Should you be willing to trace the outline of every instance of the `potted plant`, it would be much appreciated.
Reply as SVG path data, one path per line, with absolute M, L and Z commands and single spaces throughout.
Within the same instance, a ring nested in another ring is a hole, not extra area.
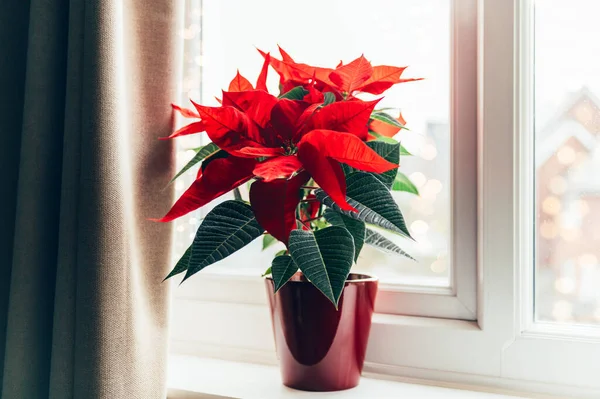
M 160 221 L 167 222 L 186 214 L 233 190 L 236 199 L 222 202 L 206 215 L 198 229 L 195 238 L 167 278 L 185 272 L 184 281 L 204 268 L 221 260 L 263 235 L 267 241 L 279 240 L 287 248 L 278 253 L 265 273 L 277 350 L 285 385 L 303 390 L 326 391 L 350 388 L 358 384 L 363 363 L 377 288 L 377 278 L 350 272 L 365 243 L 410 258 L 401 248 L 367 226 L 373 225 L 410 238 L 402 213 L 390 195 L 390 189 L 412 190 L 410 182 L 397 171 L 400 155 L 408 153 L 392 136 L 405 126 L 403 120 L 376 108 L 380 99 L 365 101 L 360 99 L 361 93 L 380 95 L 395 84 L 418 79 L 401 79 L 403 67 L 373 66 L 362 56 L 346 65 L 341 63 L 334 69 L 315 67 L 296 62 L 280 48 L 281 60 L 262 52 L 264 63 L 255 87 L 238 72 L 216 108 L 193 103 L 195 110 L 173 106 L 181 115 L 195 120 L 166 138 L 205 132 L 212 142 L 196 150 L 196 155 L 176 177 L 200 162 L 197 178 Z M 268 93 L 266 82 L 269 65 L 279 74 L 281 94 L 277 97 Z M 242 198 L 238 186 L 250 183 L 249 199 Z

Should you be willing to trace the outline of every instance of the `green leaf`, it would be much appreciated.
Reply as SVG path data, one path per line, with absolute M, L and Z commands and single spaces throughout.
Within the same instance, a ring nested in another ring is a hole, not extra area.
M 412 156 L 412 155 L 406 148 L 401 145 L 400 148 L 400 156 Z
M 400 144 L 398 143 L 394 144 L 377 141 L 371 141 L 366 144 L 370 147 L 383 158 L 392 163 L 398 165 L 400 157 Z M 397 169 L 392 169 L 392 170 L 385 172 L 381 174 L 377 174 L 373 173 L 373 175 L 386 185 L 386 187 L 391 188 L 391 186 L 397 173 Z
M 275 255 L 276 257 L 279 256 L 287 254 L 287 249 L 285 249 L 278 251 Z
M 217 205 L 204 219 L 197 232 L 191 248 L 191 254 L 187 271 L 184 281 L 202 269 L 225 258 L 248 244 L 263 234 L 264 230 L 258 223 L 250 206 L 240 201 L 229 200 Z
M 366 223 L 376 225 L 388 230 L 398 233 L 412 239 L 406 225 L 402 214 L 387 188 L 384 184 L 371 174 L 361 172 L 352 174 L 347 177 L 347 200 L 349 204 L 358 210 L 358 212 L 348 211 L 343 210 L 321 189 L 316 190 L 315 195 L 322 203 L 338 212 L 357 220 L 360 220 Z
M 272 273 L 272 269 L 270 266 L 262 275 L 261 277 L 264 277 Z
M 355 249 L 354 260 L 356 262 L 364 244 L 365 236 L 365 223 L 361 221 L 353 219 L 345 215 L 339 213 L 331 209 L 327 209 L 324 214 L 325 219 L 334 226 L 340 226 L 345 228 L 352 234 Z
M 340 167 L 341 166 L 345 176 L 348 176 L 352 174 L 353 173 L 357 172 L 357 169 L 354 168 L 346 164 L 342 163 L 340 163 Z
M 220 150 L 218 146 L 214 143 L 210 143 L 202 147 L 195 149 L 197 152 L 195 156 L 172 178 L 169 183 L 170 184 L 196 164 L 208 157 L 214 154 Z
M 265 234 L 263 237 L 262 249 L 263 251 L 269 247 L 277 242 L 277 239 L 271 235 L 269 234 Z
M 369 134 L 375 137 L 376 139 L 376 141 L 378 141 L 391 144 L 398 144 L 398 141 L 390 137 L 387 137 L 373 131 L 369 130 Z
M 287 255 L 282 255 L 274 258 L 271 267 L 272 275 L 274 282 L 276 292 L 284 285 L 288 282 L 291 277 L 297 272 L 298 268 L 294 262 L 291 256 Z
M 344 227 L 332 226 L 315 232 L 300 230 L 293 230 L 290 235 L 288 246 L 292 258 L 308 280 L 328 298 L 337 309 L 337 305 L 353 262 L 354 254 L 354 244 L 352 236 Z
M 371 114 L 371 119 L 379 120 L 380 121 L 387 124 L 403 129 L 405 128 L 397 119 L 390 115 L 384 112 L 380 111 L 376 111 Z
M 233 189 L 233 191 L 234 199 L 238 201 L 243 201 L 242 195 L 241 194 L 241 190 L 240 192 L 239 187 L 237 187 Z
M 299 100 L 303 99 L 305 95 L 309 93 L 307 90 L 305 90 L 302 86 L 298 86 L 294 88 L 285 93 L 278 97 L 281 99 Z
M 193 247 L 190 245 L 186 250 L 185 252 L 179 260 L 172 271 L 167 275 L 163 281 L 164 281 L 174 276 L 187 270 L 191 253 L 191 248 Z
M 366 143 L 367 145 L 383 158 L 392 163 L 399 164 L 400 154 L 400 145 L 398 142 L 392 143 L 386 143 L 379 141 L 371 141 Z M 378 180 L 382 181 L 387 188 L 391 188 L 393 182 L 397 172 L 396 168 L 381 174 L 367 172 L 361 172 L 364 173 L 369 173 L 376 177 Z M 341 164 L 345 175 L 348 176 L 353 173 L 359 172 L 360 171 L 347 165 Z
M 417 188 L 409 179 L 404 173 L 398 172 L 393 183 L 392 188 L 393 191 L 402 191 L 412 193 L 418 195 L 420 194 Z
M 396 254 L 404 256 L 412 260 L 416 261 L 414 258 L 404 251 L 394 243 L 379 233 L 369 229 L 366 229 L 365 242 L 366 244 L 374 247 L 384 252 Z
M 324 95 L 324 101 L 322 106 L 325 106 L 335 102 L 335 95 L 331 92 L 325 92 Z
M 327 228 L 325 227 L 329 227 L 329 224 L 325 221 L 321 219 L 318 219 L 311 222 L 313 224 L 313 228 L 317 230 Z

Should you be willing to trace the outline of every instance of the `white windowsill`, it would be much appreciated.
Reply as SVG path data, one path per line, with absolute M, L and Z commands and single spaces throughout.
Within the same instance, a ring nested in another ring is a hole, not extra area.
M 347 399 L 358 398 L 465 399 L 509 399 L 517 397 L 503 395 L 391 381 L 363 377 L 358 387 L 345 391 L 324 393 L 304 392 L 291 389 L 282 385 L 278 368 L 273 366 L 261 365 L 179 355 L 171 355 L 169 362 L 169 371 L 168 384 L 169 390 L 168 399 L 278 399 L 314 397 Z

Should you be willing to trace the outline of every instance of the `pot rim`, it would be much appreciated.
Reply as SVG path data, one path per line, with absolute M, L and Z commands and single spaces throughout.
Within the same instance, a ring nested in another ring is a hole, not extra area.
M 380 281 L 378 277 L 370 274 L 364 273 L 357 273 L 351 272 L 348 277 L 353 276 L 358 276 L 358 278 L 352 279 L 346 279 L 345 284 L 354 284 L 370 282 L 375 282 Z M 297 274 L 291 277 L 286 284 L 293 283 L 311 283 L 305 277 L 301 280 L 295 279 L 293 278 L 302 278 L 303 275 L 297 275 L 302 272 L 297 272 Z M 272 275 L 268 276 L 265 276 L 264 279 L 269 280 L 273 280 Z

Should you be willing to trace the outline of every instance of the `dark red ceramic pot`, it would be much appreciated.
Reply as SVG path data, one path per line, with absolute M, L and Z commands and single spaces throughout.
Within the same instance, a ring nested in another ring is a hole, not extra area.
M 360 274 L 350 274 L 340 298 L 337 311 L 328 299 L 299 273 L 298 273 L 274 295 L 274 281 L 270 278 L 265 279 L 270 305 L 277 353 L 280 363 L 283 384 L 292 388 L 309 391 L 334 391 L 348 389 L 358 385 L 364 361 L 378 284 L 377 278 Z

